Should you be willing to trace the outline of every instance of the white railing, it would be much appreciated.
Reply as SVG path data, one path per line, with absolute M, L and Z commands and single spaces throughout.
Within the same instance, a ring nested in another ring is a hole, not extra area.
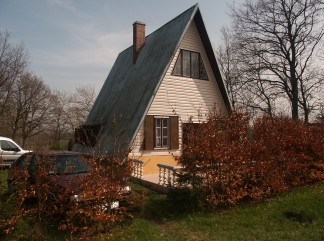
M 133 163 L 133 167 L 132 176 L 136 178 L 142 179 L 143 173 L 143 168 L 144 162 L 143 160 L 133 159 L 132 158 Z
M 162 164 L 157 164 L 157 165 L 159 168 L 159 185 L 166 186 L 177 186 L 176 174 L 180 172 L 183 168 L 180 166 L 173 166 Z

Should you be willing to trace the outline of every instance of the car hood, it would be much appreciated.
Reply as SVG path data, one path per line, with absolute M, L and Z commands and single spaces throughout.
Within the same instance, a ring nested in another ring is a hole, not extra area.
M 70 174 L 54 175 L 50 175 L 49 178 L 52 184 L 57 186 L 65 191 L 69 192 L 71 194 L 77 194 L 81 192 L 82 190 L 82 184 L 85 179 L 89 174 L 90 173 L 78 173 L 76 174 Z

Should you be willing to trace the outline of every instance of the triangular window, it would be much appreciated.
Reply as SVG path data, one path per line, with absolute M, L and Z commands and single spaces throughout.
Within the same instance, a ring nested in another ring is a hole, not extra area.
M 180 52 L 173 70 L 172 75 L 188 77 L 199 79 L 208 80 L 208 76 L 203 63 L 200 53 L 181 49 Z

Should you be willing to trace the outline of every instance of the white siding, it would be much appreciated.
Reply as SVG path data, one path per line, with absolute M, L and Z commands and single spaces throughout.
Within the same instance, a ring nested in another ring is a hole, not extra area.
M 196 123 L 200 120 L 204 120 L 209 112 L 218 111 L 226 112 L 226 108 L 214 76 L 205 51 L 194 22 L 193 21 L 186 33 L 174 58 L 171 63 L 148 112 L 148 115 L 163 115 L 168 116 L 175 115 L 179 115 L 179 142 L 181 147 L 182 126 L 180 122 L 188 122 L 190 118 Z M 195 79 L 177 76 L 173 76 L 172 72 L 179 53 L 180 49 L 184 49 L 200 53 L 208 75 L 208 80 Z M 136 138 L 134 145 L 134 150 L 135 152 L 139 151 L 139 144 L 143 141 L 144 127 L 142 126 Z M 167 150 L 165 154 L 170 154 Z

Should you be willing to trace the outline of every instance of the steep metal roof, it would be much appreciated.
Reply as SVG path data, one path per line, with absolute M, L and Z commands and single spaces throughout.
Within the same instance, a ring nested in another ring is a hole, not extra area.
M 135 64 L 133 64 L 133 50 L 132 46 L 126 49 L 119 54 L 88 116 L 85 125 L 90 125 L 99 124 L 102 126 L 98 136 L 99 144 L 94 148 L 98 152 L 100 151 L 111 152 L 118 144 L 123 148 L 129 146 L 136 134 L 151 104 L 170 63 L 173 58 L 188 27 L 193 20 L 196 22 L 200 34 L 203 41 L 215 75 L 221 82 L 218 83 L 222 92 L 225 103 L 229 104 L 225 87 L 219 72 L 214 54 L 199 10 L 198 4 L 196 4 L 145 38 L 145 44 Z M 116 144 L 114 140 L 122 140 L 121 143 Z

